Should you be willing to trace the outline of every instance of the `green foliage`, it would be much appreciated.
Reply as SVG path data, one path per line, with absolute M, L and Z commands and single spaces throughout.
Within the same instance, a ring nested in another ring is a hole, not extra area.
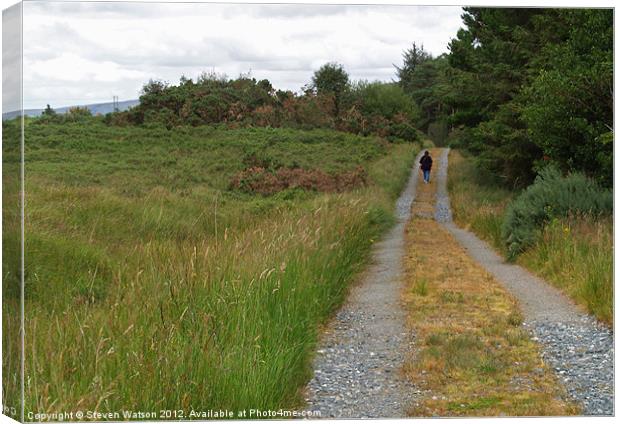
M 81 107 L 77 106 L 75 107 L 71 107 L 68 111 L 65 116 L 65 121 L 75 122 L 78 121 L 83 121 L 88 118 L 92 117 L 92 113 L 90 111 L 87 107 Z
M 352 90 L 348 75 L 341 65 L 328 63 L 315 72 L 310 86 L 302 95 L 287 91 L 275 90 L 268 80 L 257 80 L 244 75 L 234 80 L 222 75 L 204 74 L 196 81 L 183 77 L 177 86 L 159 81 L 150 81 L 144 85 L 139 105 L 125 112 L 108 114 L 103 120 L 108 125 L 120 126 L 137 125 L 153 129 L 164 128 L 168 130 L 185 125 L 195 126 L 220 124 L 233 129 L 251 127 L 292 128 L 309 130 L 319 128 L 336 129 L 362 135 L 378 135 L 394 141 L 399 140 L 414 141 L 418 139 L 418 131 L 414 124 L 419 115 L 417 106 L 397 85 L 380 83 L 357 83 Z M 52 119 L 44 122 L 57 122 Z
M 403 89 L 415 102 L 420 112 L 416 118 L 416 124 L 423 131 L 427 131 L 431 135 L 429 128 L 435 122 L 444 121 L 448 105 L 454 103 L 452 88 L 450 84 L 450 68 L 447 57 L 443 55 L 434 59 L 422 49 L 416 50 L 415 43 L 412 49 L 404 53 L 404 63 L 403 68 L 396 67 L 399 79 L 398 83 Z M 440 137 L 434 137 L 434 141 L 443 142 L 448 134 L 441 136 L 437 131 L 436 125 L 433 134 Z
M 523 113 L 530 137 L 553 162 L 565 170 L 582 171 L 595 178 L 608 187 L 612 185 L 613 167 L 611 159 L 613 155 L 613 14 L 608 10 L 564 11 L 563 16 L 569 28 L 568 38 L 564 43 L 548 45 L 545 50 L 547 64 L 539 73 L 533 83 L 525 92 L 527 101 Z
M 38 125 L 57 124 L 76 122 L 80 122 L 84 123 L 93 119 L 92 113 L 90 111 L 87 107 L 79 107 L 81 106 L 72 107 L 65 113 L 56 113 L 48 104 L 40 117 L 32 120 Z
M 400 86 L 401 85 L 405 91 L 410 92 L 419 87 L 417 83 L 419 79 L 418 72 L 419 67 L 426 62 L 431 60 L 432 56 L 424 50 L 423 46 L 418 47 L 415 42 L 414 42 L 411 48 L 408 49 L 403 52 L 403 66 L 401 67 L 396 66 L 395 65 Z
M 45 109 L 42 113 L 43 116 L 52 116 L 56 115 L 56 112 L 51 107 L 48 103 Z
M 493 183 L 502 185 L 509 188 L 521 188 L 526 186 L 533 180 L 536 175 L 532 167 L 533 158 L 540 157 L 540 149 L 527 137 L 527 132 L 519 114 L 519 104 L 515 102 L 509 102 L 500 106 L 493 119 L 485 121 L 466 131 L 464 143 L 470 152 L 474 154 L 473 159 L 478 167 L 484 171 Z
M 458 87 L 465 87 L 461 97 L 469 96 L 468 100 L 457 100 L 454 105 L 458 111 L 450 118 L 453 125 L 462 125 L 466 128 L 459 140 L 459 145 L 466 148 L 476 155 L 478 166 L 492 174 L 495 180 L 509 187 L 525 187 L 533 181 L 535 174 L 532 168 L 535 160 L 541 158 L 541 150 L 529 139 L 525 124 L 521 117 L 522 104 L 519 95 L 522 87 L 528 80 L 530 62 L 540 50 L 539 45 L 545 42 L 545 33 L 540 31 L 538 21 L 553 13 L 543 9 L 500 9 L 466 8 L 463 17 L 466 28 L 461 30 L 450 44 L 451 53 L 449 59 L 452 66 L 458 70 L 454 77 Z
M 395 84 L 390 84 L 375 82 L 373 83 L 361 83 L 356 86 L 353 94 L 360 106 L 362 113 L 368 116 L 375 114 L 379 115 L 387 119 L 392 119 L 398 115 L 402 115 L 409 120 L 413 120 L 417 118 L 418 111 L 416 105 L 409 96 L 407 96 L 402 88 Z
M 343 99 L 343 98 L 349 88 L 349 77 L 342 65 L 335 63 L 327 63 L 319 68 L 314 74 L 312 78 L 312 86 L 316 91 L 319 96 L 328 96 L 334 98 L 334 106 L 333 113 L 334 117 L 339 117 Z
M 235 80 L 230 80 L 224 76 L 213 74 L 202 74 L 195 83 L 190 79 L 183 77 L 177 87 L 160 81 L 150 81 L 143 87 L 139 105 L 125 114 L 131 122 L 139 124 L 144 123 L 160 123 L 169 129 L 183 124 L 196 125 L 212 124 L 223 122 L 232 122 L 243 123 L 250 119 L 253 112 L 263 107 L 275 105 L 276 101 L 274 91 L 269 82 L 264 80 L 260 81 L 243 75 Z
M 398 84 L 377 82 L 369 83 L 364 81 L 353 85 L 348 96 L 349 109 L 341 117 L 339 128 L 347 131 L 366 135 L 371 134 L 376 134 L 387 138 L 391 141 L 401 140 L 406 141 L 419 141 L 418 131 L 414 124 L 420 113 L 414 101 L 407 95 Z
M 570 215 L 590 215 L 595 216 L 612 214 L 613 208 L 613 196 L 610 190 L 602 189 L 594 182 L 583 175 L 577 173 L 564 177 L 556 168 L 548 167 L 541 171 L 534 184 L 529 187 L 508 206 L 502 227 L 502 235 L 506 244 L 509 259 L 513 259 L 527 248 L 535 244 L 544 225 L 556 218 L 566 217 Z
M 606 9 L 478 8 L 466 7 L 462 16 L 464 25 L 449 44 L 450 55 L 433 59 L 416 47 L 405 52 L 405 65 L 397 69 L 401 85 L 416 102 L 422 113 L 417 125 L 439 143 L 444 143 L 446 131 L 451 145 L 474 152 L 479 167 L 507 188 L 522 188 L 532 183 L 545 158 L 566 171 L 583 172 L 608 187 L 612 185 L 613 93 L 613 11 Z

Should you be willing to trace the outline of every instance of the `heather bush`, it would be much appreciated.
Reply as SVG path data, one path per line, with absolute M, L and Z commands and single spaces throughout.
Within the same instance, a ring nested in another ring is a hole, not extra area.
M 565 177 L 555 168 L 549 167 L 542 170 L 534 183 L 525 190 L 508 206 L 502 225 L 502 237 L 507 246 L 508 258 L 513 259 L 520 253 L 536 242 L 544 225 L 554 218 L 560 218 L 572 215 L 588 215 L 595 216 L 612 214 L 613 208 L 613 196 L 611 190 L 603 189 L 592 180 L 579 173 L 571 174 Z

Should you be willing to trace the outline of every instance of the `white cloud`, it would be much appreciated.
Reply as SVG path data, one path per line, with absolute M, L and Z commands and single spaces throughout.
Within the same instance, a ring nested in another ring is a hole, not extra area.
M 29 80 L 44 79 L 50 79 L 62 82 L 79 84 L 84 82 L 88 83 L 115 82 L 124 79 L 141 79 L 148 78 L 148 74 L 141 71 L 123 68 L 119 65 L 110 61 L 96 61 L 83 58 L 73 53 L 63 53 L 58 56 L 45 60 L 39 60 L 29 61 L 24 65 L 30 68 L 28 75 Z
M 21 109 L 21 90 L 22 86 L 21 75 L 21 34 L 20 30 L 22 17 L 21 10 L 21 5 L 15 5 L 3 11 L 2 16 L 3 23 L 2 32 L 2 105 L 3 111 L 13 111 Z
M 251 70 L 254 77 L 270 79 L 276 88 L 297 90 L 311 80 L 312 72 L 327 61 L 341 62 L 353 78 L 389 80 L 394 77 L 393 64 L 400 64 L 402 52 L 414 42 L 424 44 L 425 49 L 436 55 L 446 52 L 448 43 L 461 25 L 460 7 L 308 5 L 171 4 L 26 2 L 24 7 L 24 78 L 27 83 L 24 94 L 25 107 L 41 107 L 48 103 L 57 106 L 79 103 L 109 101 L 114 94 L 123 99 L 136 98 L 142 85 L 151 78 L 177 82 L 180 76 L 196 77 L 200 72 L 213 70 L 232 76 Z

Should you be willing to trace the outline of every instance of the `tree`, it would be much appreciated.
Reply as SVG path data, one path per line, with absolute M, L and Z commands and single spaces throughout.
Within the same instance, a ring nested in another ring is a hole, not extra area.
M 539 58 L 543 46 L 563 37 L 564 27 L 556 25 L 557 11 L 546 9 L 466 8 L 462 16 L 465 27 L 458 31 L 457 37 L 450 42 L 449 62 L 454 70 L 451 79 L 455 95 L 452 104 L 454 111 L 449 119 L 452 126 L 462 127 L 458 140 L 461 145 L 475 154 L 479 167 L 507 186 L 525 186 L 531 183 L 535 175 L 534 169 L 536 162 L 543 156 L 540 148 L 532 141 L 521 113 L 527 102 L 522 91 L 531 81 L 534 69 L 540 66 Z
M 407 75 L 407 84 L 401 84 L 404 90 L 415 102 L 422 113 L 417 122 L 418 127 L 423 131 L 426 131 L 431 123 L 442 119 L 446 112 L 446 105 L 451 99 L 451 88 L 448 81 L 449 67 L 448 61 L 445 55 L 436 58 L 426 60 L 416 66 L 414 70 Z
M 412 120 L 418 117 L 418 110 L 412 99 L 404 93 L 403 89 L 394 83 L 388 83 L 374 82 L 372 83 L 360 83 L 354 88 L 356 100 L 362 112 L 368 116 L 376 114 L 388 119 L 393 119 L 396 115 L 400 114 Z
M 612 186 L 613 180 L 613 11 L 600 9 L 596 10 L 561 10 L 558 15 L 569 29 L 567 39 L 561 43 L 547 45 L 543 51 L 541 61 L 544 66 L 537 74 L 531 85 L 524 91 L 526 102 L 523 112 L 523 119 L 527 124 L 530 137 L 551 161 L 565 171 L 580 171 L 598 179 L 603 185 Z
M 397 71 L 398 81 L 401 86 L 407 92 L 412 92 L 412 81 L 417 70 L 420 64 L 432 59 L 432 57 L 428 52 L 424 51 L 423 46 L 418 48 L 415 42 L 414 42 L 411 48 L 403 52 L 403 64 L 402 68 L 394 65 Z
M 51 108 L 51 107 L 48 103 L 47 105 L 43 112 L 42 111 L 42 115 L 52 117 L 50 116 L 55 116 L 56 114 L 55 110 Z
M 335 63 L 327 63 L 314 73 L 312 80 L 312 86 L 313 88 L 319 96 L 333 96 L 334 108 L 333 114 L 335 118 L 339 117 L 344 97 L 349 88 L 349 77 L 342 65 Z

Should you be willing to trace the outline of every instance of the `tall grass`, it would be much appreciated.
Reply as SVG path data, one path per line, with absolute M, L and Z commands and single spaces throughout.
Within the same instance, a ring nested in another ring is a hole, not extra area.
M 591 216 L 570 214 L 569 216 L 549 220 L 529 247 L 517 259 L 517 263 L 525 266 L 561 289 L 600 320 L 611 324 L 613 316 L 613 226 L 610 218 L 602 216 L 597 218 Z M 509 255 L 502 233 L 502 226 L 507 208 L 515 194 L 502 189 L 485 184 L 477 179 L 474 165 L 456 151 L 450 153 L 449 188 L 455 221 L 462 227 L 469 228 L 480 237 L 488 241 L 499 251 L 505 255 Z
M 20 278 L 21 258 L 21 240 L 20 151 L 21 131 L 19 125 L 3 130 L 2 144 L 3 148 L 2 167 L 2 324 L 2 396 L 3 414 L 16 419 L 20 419 L 21 407 L 21 336 L 20 331 L 21 321 L 20 288 L 18 282 Z M 19 118 L 14 123 L 19 124 Z
M 118 129 L 92 128 L 102 135 L 97 148 L 79 141 L 79 131 L 53 149 L 52 157 L 64 156 L 67 163 L 59 164 L 37 152 L 36 141 L 30 147 L 35 154 L 27 180 L 29 199 L 27 237 L 26 412 L 50 412 L 79 409 L 99 411 L 181 409 L 289 408 L 301 405 L 300 389 L 310 376 L 309 364 L 317 339 L 317 329 L 345 298 L 349 283 L 363 267 L 373 241 L 391 224 L 394 199 L 404 184 L 417 149 L 414 145 L 385 145 L 378 140 L 326 132 L 251 130 L 229 133 L 199 128 L 185 135 L 192 141 L 194 155 L 166 139 L 154 139 L 148 149 L 159 153 L 142 163 L 144 144 L 127 146 L 132 140 L 114 141 Z M 329 195 L 292 190 L 270 197 L 251 196 L 226 190 L 223 180 L 244 165 L 236 141 L 228 145 L 221 140 L 239 137 L 249 150 L 254 136 L 259 147 L 266 138 L 277 139 L 269 154 L 284 161 L 290 150 L 298 152 L 297 160 L 311 167 L 349 168 L 361 164 L 368 169 L 371 185 L 346 193 Z M 163 159 L 195 161 L 194 174 L 187 174 L 183 166 L 169 166 L 166 172 L 179 174 L 179 181 L 157 180 Z M 125 153 L 117 170 L 105 159 L 106 151 L 115 156 L 116 142 Z M 222 155 L 221 170 L 204 151 Z M 138 140 L 146 139 L 144 129 L 133 129 Z M 138 173 L 128 166 L 136 160 Z M 173 131 L 169 138 L 183 138 Z M 201 156 L 209 166 L 200 167 Z
M 505 252 L 505 244 L 502 238 L 502 230 L 503 214 L 514 194 L 509 191 L 483 181 L 472 159 L 463 157 L 458 150 L 450 151 L 448 178 L 448 188 L 451 199 L 451 206 L 454 220 L 459 226 L 470 229 L 498 250 Z
M 542 235 L 534 246 L 519 257 L 519 263 L 537 271 L 542 276 L 567 292 L 591 313 L 604 322 L 612 324 L 613 318 L 613 224 L 610 217 L 597 219 L 587 216 L 553 219 L 544 229 Z

